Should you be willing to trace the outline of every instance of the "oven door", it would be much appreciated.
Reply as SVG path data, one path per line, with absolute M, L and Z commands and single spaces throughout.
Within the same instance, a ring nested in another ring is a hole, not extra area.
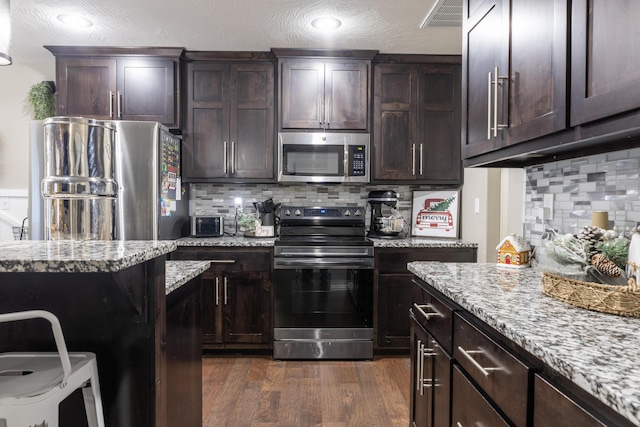
M 274 261 L 274 278 L 273 282 L 275 323 L 274 334 L 274 359 L 373 359 L 373 258 L 320 258 L 294 258 Z

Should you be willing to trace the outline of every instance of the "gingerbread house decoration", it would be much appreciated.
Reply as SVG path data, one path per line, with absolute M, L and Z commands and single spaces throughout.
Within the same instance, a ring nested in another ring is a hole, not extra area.
M 515 268 L 524 268 L 529 267 L 531 247 L 523 238 L 514 234 L 511 234 L 503 239 L 496 248 L 498 255 L 498 266 L 501 266 Z

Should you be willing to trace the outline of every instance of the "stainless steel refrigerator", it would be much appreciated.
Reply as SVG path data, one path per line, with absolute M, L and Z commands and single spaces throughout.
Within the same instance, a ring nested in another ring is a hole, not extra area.
M 188 228 L 188 209 L 187 190 L 181 186 L 180 171 L 180 156 L 181 140 L 160 123 L 141 121 L 98 121 L 89 119 L 66 117 L 55 117 L 44 121 L 44 165 L 41 171 L 32 173 L 32 182 L 37 180 L 34 175 L 41 172 L 42 212 L 30 211 L 32 227 L 40 214 L 43 219 L 43 238 L 47 240 L 70 239 L 97 239 L 142 240 L 174 239 L 186 235 Z M 37 235 L 37 227 L 31 234 L 32 238 Z

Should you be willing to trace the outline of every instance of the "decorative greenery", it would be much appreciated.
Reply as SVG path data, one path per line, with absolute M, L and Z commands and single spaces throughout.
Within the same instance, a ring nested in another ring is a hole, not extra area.
M 630 240 L 623 237 L 597 243 L 595 246 L 597 250 L 601 252 L 605 257 L 612 261 L 615 265 L 624 270 L 626 267 L 628 256 Z
M 56 115 L 55 99 L 54 95 L 55 87 L 52 82 L 46 81 L 41 82 L 33 85 L 29 90 L 27 99 L 33 110 L 33 118 L 36 120 L 42 120 Z
M 456 196 L 455 195 L 435 205 L 431 206 L 428 210 L 431 211 L 435 211 L 442 212 L 448 210 L 451 203 L 455 200 Z
M 559 234 L 552 230 L 551 234 L 552 238 L 544 242 L 546 247 L 549 251 L 549 255 L 554 258 L 556 262 L 566 265 L 572 264 L 576 264 L 584 266 L 589 265 L 588 245 L 583 241 L 571 234 Z

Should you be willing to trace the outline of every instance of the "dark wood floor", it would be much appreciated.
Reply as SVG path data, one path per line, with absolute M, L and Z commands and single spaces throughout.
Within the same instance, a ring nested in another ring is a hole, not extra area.
M 408 357 L 378 357 L 371 361 L 275 361 L 265 356 L 205 356 L 203 360 L 203 427 L 212 427 L 407 427 L 409 423 L 409 379 L 410 363 Z

